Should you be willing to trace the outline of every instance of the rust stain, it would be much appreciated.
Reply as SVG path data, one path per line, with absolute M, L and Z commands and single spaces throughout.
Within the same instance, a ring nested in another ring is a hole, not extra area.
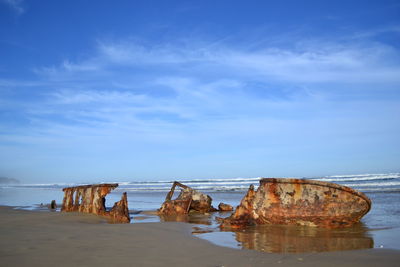
M 331 228 L 347 227 L 356 223 L 371 209 L 371 200 L 362 193 L 350 188 L 336 184 L 312 180 L 272 178 L 264 178 L 260 180 L 260 185 L 256 192 L 252 186 L 233 214 L 228 218 L 224 219 L 221 225 L 222 228 L 239 228 L 253 224 L 287 224 L 304 225 Z
M 126 191 L 122 196 L 121 200 L 115 203 L 111 210 L 107 212 L 105 205 L 105 196 L 119 185 L 117 184 L 95 184 L 89 185 L 63 188 L 64 193 L 64 197 L 61 211 L 66 212 L 72 212 L 74 211 L 86 213 L 91 213 L 107 217 L 114 223 L 129 223 L 130 219 Z

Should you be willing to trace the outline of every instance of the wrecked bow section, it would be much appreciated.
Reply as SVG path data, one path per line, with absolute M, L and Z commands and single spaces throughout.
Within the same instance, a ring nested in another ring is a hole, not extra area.
M 126 192 L 123 193 L 121 200 L 115 203 L 111 210 L 107 211 L 105 204 L 106 201 L 105 196 L 118 186 L 118 184 L 95 184 L 93 185 L 88 185 L 72 187 L 63 188 L 64 193 L 64 197 L 61 211 L 68 212 L 78 212 L 91 213 L 107 217 L 114 223 L 129 223 L 130 219 Z
M 176 215 L 187 214 L 190 212 L 198 212 L 202 213 L 211 212 L 216 210 L 212 205 L 212 198 L 208 195 L 197 191 L 179 182 L 175 181 L 172 186 L 170 191 L 167 195 L 165 201 L 162 205 L 158 212 L 159 214 L 166 215 Z M 175 189 L 177 186 L 181 188 L 181 192 L 177 198 L 173 200 L 172 198 L 174 194 Z
M 332 183 L 310 180 L 298 179 L 265 178 L 260 180 L 260 187 L 255 191 L 253 186 L 250 187 L 247 193 L 235 211 L 229 218 L 223 219 L 221 226 L 223 228 L 240 228 L 251 225 L 260 224 L 278 224 L 301 225 L 313 226 L 331 228 L 348 227 L 358 222 L 371 209 L 371 200 L 362 193 L 347 187 Z

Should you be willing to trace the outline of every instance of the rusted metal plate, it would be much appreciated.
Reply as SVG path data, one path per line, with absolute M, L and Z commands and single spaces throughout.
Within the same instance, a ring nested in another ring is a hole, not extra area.
M 220 203 L 218 206 L 218 210 L 223 212 L 226 211 L 232 211 L 233 209 L 233 207 L 231 205 L 223 203 Z
M 162 205 L 158 211 L 159 214 L 168 215 L 173 215 L 186 214 L 191 211 L 203 213 L 217 210 L 212 206 L 212 198 L 207 195 L 197 191 L 185 185 L 175 181 L 172 186 L 170 191 L 167 195 L 165 201 Z M 179 195 L 176 199 L 172 200 L 172 199 L 176 186 L 180 187 L 182 189 Z
M 190 206 L 192 200 L 190 199 L 180 200 L 176 199 L 178 200 L 169 200 L 164 202 L 161 207 L 158 211 L 159 214 L 169 215 L 173 215 L 186 214 L 189 212 Z
M 285 224 L 315 226 L 331 228 L 346 227 L 358 222 L 371 208 L 371 200 L 362 193 L 347 187 L 336 184 L 320 181 L 300 179 L 265 178 L 260 180 L 260 185 L 256 192 L 252 186 L 244 197 L 232 216 L 223 220 L 221 227 L 241 228 L 248 225 L 257 224 Z
M 79 211 L 77 212 L 91 213 L 108 217 L 112 222 L 129 223 L 130 219 L 127 201 L 127 196 L 124 192 L 120 201 L 116 202 L 110 211 L 106 211 L 105 202 L 105 196 L 118 186 L 118 184 L 95 184 L 91 185 L 87 185 L 72 187 L 63 188 L 64 193 L 64 197 L 61 211 L 66 212 Z

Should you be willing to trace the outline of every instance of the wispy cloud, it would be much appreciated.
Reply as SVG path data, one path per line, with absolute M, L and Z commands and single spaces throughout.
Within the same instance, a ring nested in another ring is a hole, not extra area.
M 400 32 L 400 26 L 398 25 L 392 25 L 394 26 L 389 26 L 372 29 L 370 29 L 366 31 L 361 31 L 354 34 L 353 35 L 352 37 L 353 39 L 364 40 L 367 38 L 374 38 L 382 34 L 399 34 Z
M 323 44 L 319 44 L 318 47 L 305 48 L 300 51 L 290 51 L 279 49 L 269 49 L 261 52 L 241 53 L 232 52 L 230 55 L 226 56 L 226 63 L 234 67 L 249 71 L 273 79 L 290 82 L 316 83 L 323 82 L 358 83 L 400 81 L 400 67 L 397 63 L 395 66 L 387 62 L 399 57 L 398 51 L 394 51 L 390 48 L 379 45 L 372 45 L 368 47 L 358 47 L 348 46 L 346 47 Z
M 66 60 L 57 66 L 36 69 L 40 82 L 42 98 L 46 102 L 41 102 L 39 110 L 48 110 L 58 116 L 69 113 L 67 122 L 90 120 L 91 115 L 94 119 L 114 125 L 125 124 L 119 119 L 130 118 L 128 122 L 143 126 L 157 120 L 173 125 L 210 121 L 217 121 L 248 117 L 288 119 L 293 109 L 300 109 L 299 116 L 311 116 L 311 110 L 331 101 L 353 101 L 352 93 L 355 89 L 359 97 L 365 91 L 381 92 L 391 84 L 398 84 L 400 80 L 400 52 L 392 47 L 374 42 L 340 44 L 315 41 L 300 42 L 294 49 L 286 49 L 271 47 L 250 50 L 219 44 L 208 49 L 196 43 L 164 44 L 149 46 L 135 42 L 99 42 L 97 49 L 93 56 L 81 62 L 73 62 Z M 7 87 L 7 82 L 3 80 L 3 88 Z
M 1 2 L 7 5 L 12 9 L 19 15 L 23 14 L 26 10 L 24 0 L 0 0 L 0 2 Z
M 350 146 L 361 152 L 367 146 L 374 146 L 382 140 L 393 140 L 393 133 L 400 131 L 396 123 L 399 114 L 400 52 L 397 48 L 369 40 L 341 42 L 329 42 L 317 40 L 306 40 L 287 48 L 269 46 L 246 48 L 222 42 L 209 46 L 195 42 L 168 43 L 153 45 L 135 41 L 99 42 L 92 55 L 81 61 L 64 60 L 57 65 L 36 68 L 37 79 L 32 81 L 18 81 L 0 80 L 0 93 L 3 100 L 3 125 L 0 129 L 0 145 L 13 143 L 33 146 L 40 144 L 50 151 L 55 147 L 64 153 L 72 153 L 71 148 L 79 148 L 83 155 L 96 158 L 102 153 L 109 153 L 121 160 L 124 154 L 135 153 L 135 158 L 152 157 L 156 153 L 162 153 L 165 158 L 189 154 L 208 155 L 209 151 L 221 151 L 226 158 L 239 151 L 250 158 L 274 152 L 283 160 L 287 155 L 313 149 L 312 153 L 319 149 L 336 155 L 345 156 L 339 150 Z M 13 114 L 13 120 L 6 120 L 7 114 Z M 17 119 L 24 123 L 13 124 Z M 29 98 L 24 95 L 29 90 Z
M 353 83 L 359 83 L 400 82 L 400 67 L 398 63 L 400 59 L 399 51 L 389 46 L 374 42 L 362 42 L 343 44 L 307 41 L 299 44 L 295 49 L 287 49 L 268 47 L 255 50 L 245 50 L 240 48 L 221 45 L 207 49 L 197 44 L 175 45 L 170 44 L 154 46 L 146 46 L 135 43 L 124 42 L 114 43 L 99 43 L 97 50 L 97 55 L 82 62 L 73 63 L 65 60 L 61 66 L 53 68 L 44 68 L 40 70 L 43 74 L 47 74 L 55 77 L 59 75 L 69 77 L 70 72 L 88 72 L 113 71 L 113 67 L 136 68 L 153 68 L 152 72 L 161 71 L 178 71 L 192 75 L 196 72 L 202 75 L 208 75 L 212 72 L 223 78 L 228 78 L 239 75 L 240 79 L 258 79 L 271 82 L 275 81 L 291 83 L 324 83 L 328 82 Z

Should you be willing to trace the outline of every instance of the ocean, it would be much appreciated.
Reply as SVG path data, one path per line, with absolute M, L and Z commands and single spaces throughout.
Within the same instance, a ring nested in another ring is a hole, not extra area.
M 362 240 L 362 248 L 368 247 L 400 249 L 399 239 L 400 235 L 400 173 L 385 173 L 381 174 L 366 174 L 338 175 L 319 177 L 289 177 L 295 178 L 327 181 L 350 187 L 366 194 L 372 201 L 372 209 L 361 221 L 360 226 L 356 229 L 352 229 L 352 233 L 357 232 L 362 235 L 353 238 L 351 242 L 356 243 Z M 110 207 L 120 199 L 122 192 L 127 192 L 129 208 L 133 215 L 133 223 L 144 222 L 156 222 L 162 220 L 156 216 L 144 215 L 149 211 L 154 211 L 160 207 L 174 180 L 162 181 L 99 181 L 99 183 L 120 183 L 118 187 L 106 197 L 106 206 Z M 58 204 L 62 203 L 63 195 L 62 188 L 72 186 L 82 185 L 83 184 L 58 183 L 54 184 L 0 184 L 0 205 L 13 206 L 22 209 L 28 209 L 47 210 L 43 207 L 54 199 Z M 205 179 L 179 179 L 178 181 L 211 196 L 215 207 L 222 202 L 236 207 L 251 184 L 257 188 L 260 177 L 255 178 Z M 243 242 L 243 233 L 233 233 L 219 232 L 214 217 L 219 214 L 200 220 L 192 219 L 187 221 L 196 225 L 200 225 L 203 232 L 211 232 L 198 236 L 219 245 L 246 248 L 246 242 Z M 306 240 L 322 240 L 320 235 L 327 236 L 326 232 L 311 233 L 303 230 L 300 234 L 292 228 L 264 228 L 254 230 L 257 234 L 246 233 L 244 237 L 255 236 L 274 236 L 270 233 L 284 232 L 285 236 L 300 238 L 302 250 L 304 246 L 304 238 L 315 236 L 319 237 Z M 305 252 L 295 247 L 281 247 L 271 249 L 271 244 L 265 245 L 267 238 L 263 238 L 257 246 L 260 250 L 272 252 Z M 333 232 L 329 232 L 329 242 L 335 242 L 334 250 L 347 249 L 336 245 L 342 241 L 331 238 Z M 334 235 L 338 238 L 349 237 L 349 232 L 338 232 Z M 311 251 L 318 249 L 322 245 L 313 243 Z

